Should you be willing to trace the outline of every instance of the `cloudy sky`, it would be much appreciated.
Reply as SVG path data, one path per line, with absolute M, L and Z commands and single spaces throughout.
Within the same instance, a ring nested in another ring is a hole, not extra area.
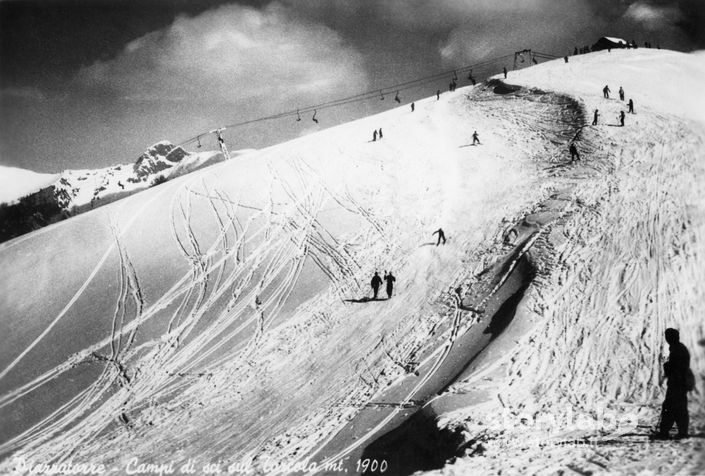
M 181 0 L 0 0 L 0 164 L 53 173 L 68 168 L 93 168 L 134 161 L 148 145 L 163 139 L 177 143 L 222 124 L 230 124 L 333 100 L 528 48 L 563 56 L 577 46 L 591 44 L 600 36 L 615 36 L 684 51 L 705 48 L 705 0 L 287 0 L 265 1 Z M 225 138 L 232 149 L 260 147 L 389 107 L 393 101 L 373 101 L 322 112 L 318 126 L 307 117 L 301 123 L 286 119 L 227 131 Z M 433 95 L 436 85 L 428 85 L 429 91 L 414 94 Z M 213 141 L 205 137 L 203 145 L 215 148 Z

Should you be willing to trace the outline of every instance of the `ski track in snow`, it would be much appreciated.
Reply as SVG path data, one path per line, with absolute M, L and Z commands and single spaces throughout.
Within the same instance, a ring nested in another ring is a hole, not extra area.
M 116 295 L 104 317 L 110 333 L 14 389 L 2 389 L 0 408 L 8 407 L 77 368 L 100 365 L 98 377 L 38 421 L 0 445 L 0 453 L 45 462 L 97 459 L 119 468 L 131 456 L 150 461 L 156 452 L 179 464 L 194 456 L 206 461 L 250 461 L 257 467 L 270 456 L 295 461 L 315 452 L 388 385 L 401 379 L 413 366 L 433 362 L 432 370 L 441 365 L 458 335 L 474 325 L 474 313 L 461 310 L 454 289 L 461 282 L 465 290 L 477 282 L 475 275 L 502 251 L 499 242 L 506 227 L 556 190 L 565 190 L 582 205 L 530 241 L 552 249 L 529 292 L 536 312 L 546 324 L 536 326 L 505 358 L 453 387 L 454 392 L 473 387 L 498 368 L 507 374 L 508 384 L 498 390 L 504 403 L 522 411 L 532 398 L 515 387 L 538 389 L 549 399 L 531 408 L 598 401 L 607 395 L 628 406 L 638 399 L 657 401 L 662 335 L 668 321 L 703 337 L 686 304 L 702 299 L 695 290 L 683 288 L 677 271 L 700 283 L 705 277 L 692 264 L 691 243 L 674 231 L 688 219 L 686 192 L 697 187 L 695 179 L 679 192 L 665 186 L 681 179 L 683 171 L 670 167 L 674 159 L 693 167 L 691 150 L 703 150 L 702 135 L 696 139 L 670 116 L 653 116 L 654 123 L 638 122 L 642 128 L 681 141 L 666 152 L 665 144 L 621 144 L 614 130 L 606 137 L 585 125 L 583 110 L 563 96 L 534 91 L 500 97 L 479 87 L 419 102 L 412 119 L 400 109 L 391 111 L 383 140 L 374 144 L 329 146 L 316 153 L 306 148 L 307 141 L 328 140 L 341 130 L 358 134 L 368 126 L 351 125 L 301 139 L 298 149 L 282 145 L 255 158 L 268 182 L 259 195 L 231 188 L 218 174 L 232 165 L 226 163 L 163 186 L 122 224 L 111 220 L 112 240 L 88 277 L 44 330 L 0 374 L 0 381 L 47 337 L 79 300 L 99 273 L 115 273 Z M 180 261 L 165 278 L 158 294 L 141 259 L 144 255 L 130 231 L 150 207 L 164 198 L 171 191 L 164 243 Z M 374 269 L 393 269 L 399 280 L 393 300 L 358 304 L 344 301 L 363 296 Z M 436 140 L 419 137 L 420 150 L 395 163 L 375 157 L 395 148 L 395 132 L 431 131 Z M 467 147 L 467 122 L 483 118 L 482 142 L 500 144 L 483 148 Z M 575 167 L 566 163 L 564 143 L 579 136 L 582 155 L 594 157 Z M 452 234 L 446 247 L 419 246 L 439 223 Z M 340 162 L 327 163 L 325 155 L 335 148 L 361 170 L 340 171 Z M 375 437 L 382 423 L 329 460 L 339 459 Z M 385 187 L 400 195 L 413 192 L 416 201 L 393 200 L 380 204 Z M 570 359 L 554 362 L 553 355 L 569 355 L 589 339 L 608 344 L 588 347 Z M 613 345 L 631 357 L 618 363 L 600 358 Z M 463 411 L 445 423 L 476 431 Z M 397 406 L 402 409 L 433 374 L 431 370 Z M 292 308 L 288 303 L 308 286 L 317 291 Z M 356 224 L 347 228 L 329 221 L 332 211 Z M 654 315 L 654 325 L 638 325 L 632 315 Z M 594 233 L 618 224 L 626 231 L 616 235 Z M 611 202 L 628 199 L 633 217 Z M 654 189 L 672 200 L 643 200 Z M 483 461 L 489 469 L 502 467 L 490 454 Z M 103 268 L 115 251 L 117 270 Z M 12 243 L 13 249 L 33 239 L 34 234 Z M 521 381 L 525 375 L 536 375 L 533 387 Z M 601 309 L 599 326 L 587 318 Z M 517 456 L 522 471 L 535 467 Z M 126 204 L 110 208 L 119 217 Z M 434 174 L 415 175 L 415 170 L 434 170 Z M 475 407 L 472 418 L 484 418 Z M 484 190 L 483 178 L 494 181 Z M 608 283 L 592 276 L 610 276 Z M 549 244 L 559 234 L 560 245 Z

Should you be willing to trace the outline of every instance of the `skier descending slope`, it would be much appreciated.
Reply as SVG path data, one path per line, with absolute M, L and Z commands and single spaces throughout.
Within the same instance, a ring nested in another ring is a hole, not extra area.
M 446 240 L 445 235 L 443 230 L 441 229 L 443 228 L 439 228 L 439 229 L 433 232 L 432 236 L 438 234 L 438 240 L 436 244 L 436 246 L 440 245 L 441 241 L 442 241 L 445 246 Z
M 477 131 L 474 131 L 473 136 L 472 134 L 473 144 L 471 145 L 481 144 L 479 138 Z

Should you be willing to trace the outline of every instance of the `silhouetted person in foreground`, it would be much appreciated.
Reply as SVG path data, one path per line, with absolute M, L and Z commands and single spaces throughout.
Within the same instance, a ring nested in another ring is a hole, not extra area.
M 678 429 L 677 438 L 687 438 L 689 419 L 687 403 L 687 392 L 694 388 L 694 378 L 690 366 L 690 356 L 686 347 L 680 342 L 679 333 L 676 329 L 668 328 L 665 332 L 665 339 L 669 345 L 669 356 L 668 361 L 664 363 L 664 374 L 667 380 L 667 389 L 665 399 L 663 403 L 659 431 L 655 436 L 656 439 L 668 439 L 670 430 L 675 422 Z
M 473 136 L 472 134 L 473 143 L 472 145 L 480 144 L 479 136 L 478 135 L 477 131 L 474 131 Z
M 625 113 L 622 109 L 622 111 L 620 111 L 619 116 L 620 126 L 623 127 L 624 125 L 625 117 Z
M 388 274 L 385 270 L 384 280 L 386 281 L 386 292 L 389 300 L 391 298 L 393 291 L 394 283 L 396 280 L 391 271 Z
M 605 98 L 609 99 L 609 93 L 611 92 L 607 84 L 603 89 L 603 93 L 604 97 Z
M 379 288 L 382 283 L 382 279 L 379 276 L 378 272 L 376 270 L 375 273 L 371 281 L 371 286 L 373 290 L 373 299 L 377 299 L 378 295 Z
M 598 109 L 595 109 L 594 114 L 594 118 L 592 124 L 594 126 L 596 126 L 598 123 L 599 113 Z
M 411 112 L 414 112 L 415 110 L 415 105 L 412 101 L 411 106 Z
M 378 136 L 377 130 L 374 130 L 373 135 L 373 141 L 376 141 L 377 139 L 377 134 Z
M 628 102 L 628 112 L 632 114 L 635 114 L 634 109 L 634 104 L 632 99 L 630 98 Z
M 383 136 L 382 128 L 380 128 L 379 131 L 378 135 L 380 140 L 384 137 Z
M 503 71 L 504 79 L 508 78 L 507 77 L 507 71 L 506 67 L 503 67 Z
M 577 160 L 581 160 L 577 149 L 574 143 L 570 143 L 569 151 L 571 156 L 571 162 L 573 162 Z
M 624 101 L 625 96 L 623 88 L 620 85 L 619 92 L 618 90 L 619 97 L 621 101 Z
M 442 239 L 442 241 L 444 245 L 446 244 L 446 240 L 444 232 L 440 227 L 439 229 L 433 232 L 432 236 L 438 234 L 438 240 L 436 246 L 439 246 Z

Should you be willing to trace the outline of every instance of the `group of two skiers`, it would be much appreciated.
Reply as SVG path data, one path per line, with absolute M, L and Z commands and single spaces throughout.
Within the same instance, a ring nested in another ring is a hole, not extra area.
M 384 279 L 386 282 L 386 291 L 389 300 L 392 296 L 394 283 L 396 280 L 391 271 L 388 274 L 385 270 Z M 373 290 L 373 298 L 375 301 L 378 297 L 379 286 L 380 287 L 382 283 L 382 279 L 376 270 L 371 281 L 371 285 Z

